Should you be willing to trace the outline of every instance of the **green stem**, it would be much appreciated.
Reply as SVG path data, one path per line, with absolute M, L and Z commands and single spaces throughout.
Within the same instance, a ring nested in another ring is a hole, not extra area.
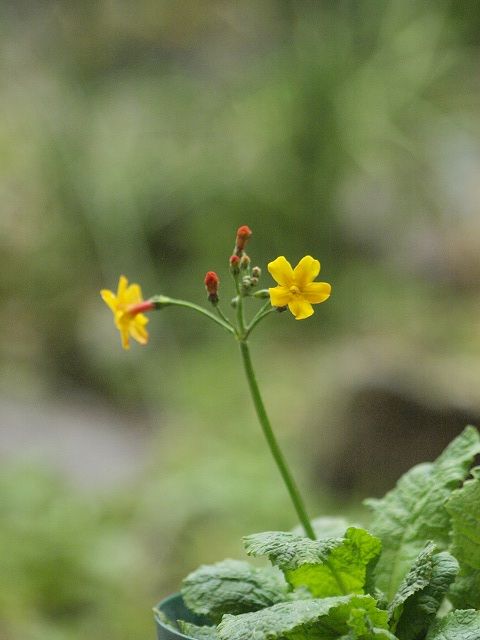
M 232 334 L 235 334 L 235 330 L 231 325 L 204 308 L 188 301 L 170 298 L 170 297 L 159 295 L 161 296 L 153 296 L 150 300 L 156 304 L 157 308 L 161 308 L 164 306 L 170 306 L 170 305 L 188 308 L 196 311 L 211 319 Z
M 233 277 L 235 285 L 237 296 L 237 305 L 236 310 L 237 314 L 237 336 L 240 340 L 244 338 L 245 332 L 244 300 L 241 289 L 239 279 L 239 274 L 234 274 Z
M 215 305 L 215 309 L 222 320 L 227 324 L 234 329 L 234 328 L 231 322 L 228 317 L 224 314 L 218 303 Z
M 271 452 L 283 479 L 300 521 L 308 537 L 314 540 L 317 539 L 309 519 L 301 496 L 273 432 L 262 398 L 260 392 L 253 367 L 248 344 L 245 339 L 241 339 L 239 343 L 245 371 L 255 409 L 264 434 Z
M 271 306 L 270 301 L 267 301 L 263 307 L 257 312 L 249 324 L 246 328 L 245 334 L 245 338 L 248 337 L 251 332 L 258 323 L 265 317 L 276 310 L 276 308 Z

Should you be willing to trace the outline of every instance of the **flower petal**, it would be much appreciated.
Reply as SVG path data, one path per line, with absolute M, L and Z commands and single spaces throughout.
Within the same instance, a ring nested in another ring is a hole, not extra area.
M 286 259 L 284 256 L 281 256 L 269 263 L 267 267 L 269 272 L 273 278 L 279 285 L 289 287 L 293 283 L 294 273 L 290 263 Z
M 131 304 L 135 304 L 139 302 L 143 301 L 142 292 L 139 284 L 131 284 L 126 290 L 124 295 L 126 303 Z
M 148 333 L 145 327 L 145 323 L 140 320 L 138 316 L 130 323 L 129 327 L 130 335 L 138 342 L 143 345 L 147 344 L 148 340 Z
M 147 324 L 149 322 L 149 318 L 145 315 L 142 313 L 140 313 L 136 315 L 134 319 L 137 323 L 143 326 Z
M 273 288 L 269 288 L 270 295 L 270 299 L 272 306 L 277 307 L 282 307 L 287 305 L 292 296 L 292 295 L 288 288 L 283 286 L 278 286 Z
M 130 349 L 129 336 L 129 329 L 128 325 L 123 325 L 120 329 L 119 327 L 121 337 L 122 347 L 126 350 Z
M 289 309 L 298 321 L 307 318 L 312 315 L 314 311 L 310 303 L 301 296 L 294 296 L 288 304 Z
M 119 279 L 117 294 L 119 301 L 124 302 L 123 298 L 125 293 L 128 286 L 128 279 L 123 275 L 121 275 Z
M 313 282 L 308 284 L 303 288 L 302 293 L 303 297 L 309 302 L 314 304 L 323 302 L 329 298 L 331 291 L 331 285 L 327 283 L 323 282 Z
M 294 276 L 295 284 L 302 290 L 307 284 L 312 282 L 318 275 L 320 271 L 320 262 L 312 257 L 308 255 L 300 260 L 294 270 Z
M 117 298 L 115 294 L 111 291 L 109 290 L 103 289 L 99 292 L 103 300 L 113 312 L 115 312 L 117 308 Z

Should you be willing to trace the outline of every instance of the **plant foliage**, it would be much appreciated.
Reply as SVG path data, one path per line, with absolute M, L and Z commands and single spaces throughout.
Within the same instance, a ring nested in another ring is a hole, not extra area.
M 228 560 L 209 566 L 202 566 L 184 580 L 182 594 L 185 604 L 192 612 L 206 617 L 209 625 L 197 626 L 188 621 L 177 621 L 178 627 L 186 635 L 199 640 L 449 640 L 480 640 L 480 530 L 480 467 L 473 470 L 471 479 L 467 479 L 475 457 L 480 451 L 480 436 L 476 429 L 468 426 L 450 445 L 435 462 L 416 466 L 402 477 L 395 488 L 382 499 L 368 501 L 374 512 L 371 530 L 350 526 L 340 519 L 315 527 L 320 539 L 311 540 L 298 532 L 265 532 L 247 536 L 244 540 L 247 555 L 268 557 L 273 568 L 258 568 L 245 562 Z

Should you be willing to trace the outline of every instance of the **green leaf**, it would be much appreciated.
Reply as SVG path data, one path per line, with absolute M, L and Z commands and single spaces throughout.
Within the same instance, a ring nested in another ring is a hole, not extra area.
M 248 563 L 235 560 L 226 560 L 212 565 L 203 565 L 184 579 L 181 592 L 186 606 L 195 613 L 205 615 L 214 622 L 218 622 L 225 613 L 236 614 L 257 610 L 285 600 L 288 590 L 288 586 L 279 571 L 271 568 L 256 568 Z
M 441 549 L 448 548 L 450 528 L 450 517 L 445 507 L 445 503 L 450 494 L 467 476 L 474 457 L 480 450 L 480 437 L 475 427 L 467 427 L 447 448 L 435 462 L 418 465 L 405 474 L 398 482 L 396 488 L 391 491 L 381 500 L 370 500 L 366 502 L 374 510 L 375 516 L 371 526 L 372 532 L 382 540 L 382 552 L 375 571 L 377 587 L 385 593 L 391 601 L 401 582 L 428 540 L 432 541 Z
M 426 640 L 479 640 L 480 636 L 480 611 L 470 610 L 457 610 L 438 620 L 433 624 L 426 637 Z
M 459 561 L 460 573 L 450 592 L 450 598 L 454 605 L 460 608 L 471 608 L 480 609 L 480 466 L 472 470 L 473 479 L 466 481 L 462 488 L 452 494 L 446 505 L 447 510 L 451 516 L 453 533 L 451 551 Z
M 182 620 L 178 620 L 177 623 L 180 630 L 183 634 L 188 636 L 197 640 L 218 640 L 218 638 L 215 626 L 201 626 Z
M 342 637 L 346 640 L 350 640 L 352 638 L 374 638 L 378 640 L 398 640 L 395 636 L 386 629 L 372 626 L 372 622 L 373 622 L 371 613 L 362 608 L 352 608 L 348 622 L 350 629 L 349 635 Z M 377 624 L 382 621 L 378 618 L 374 624 Z
M 313 519 L 311 522 L 317 540 L 328 538 L 342 537 L 350 526 L 354 526 L 357 527 L 357 525 L 347 521 L 345 518 L 333 516 L 324 516 Z M 298 524 L 292 531 L 293 534 L 300 536 L 305 536 L 305 534 L 302 526 Z
M 435 616 L 450 585 L 453 581 L 458 571 L 458 562 L 447 552 L 436 553 L 436 548 L 434 544 L 428 543 L 424 550 L 420 553 L 411 569 L 402 582 L 389 608 L 390 620 L 390 629 L 395 632 L 400 640 L 419 640 L 423 638 L 428 627 Z
M 244 538 L 245 547 L 248 554 L 254 556 L 268 556 L 271 562 L 282 570 L 288 582 L 294 587 L 307 587 L 314 597 L 324 597 L 354 593 L 363 593 L 369 564 L 378 557 L 381 548 L 380 541 L 364 530 L 351 527 L 347 531 L 344 538 L 334 538 L 315 541 L 286 532 L 268 532 L 250 535 Z
M 396 640 L 394 636 L 387 631 L 387 612 L 376 609 L 375 600 L 370 596 L 349 595 L 315 600 L 302 600 L 278 604 L 266 609 L 237 616 L 225 615 L 217 629 L 220 640 L 336 640 L 342 638 L 350 640 Z

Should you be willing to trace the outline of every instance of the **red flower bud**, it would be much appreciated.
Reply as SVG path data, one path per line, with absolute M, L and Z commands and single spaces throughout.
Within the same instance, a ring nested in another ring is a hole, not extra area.
M 236 275 L 239 273 L 240 261 L 240 257 L 234 254 L 230 257 L 229 262 L 230 266 L 230 270 L 232 274 Z
M 218 289 L 220 280 L 217 274 L 213 271 L 209 271 L 206 275 L 204 281 L 208 296 L 209 301 L 214 304 L 218 303 Z
M 236 240 L 236 250 L 242 252 L 249 238 L 251 237 L 252 233 L 251 229 L 248 226 L 244 225 L 239 227 L 237 231 Z

